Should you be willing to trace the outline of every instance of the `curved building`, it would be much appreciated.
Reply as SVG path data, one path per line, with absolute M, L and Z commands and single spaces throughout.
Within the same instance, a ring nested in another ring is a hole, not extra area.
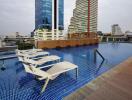
M 97 32 L 97 23 L 98 7 L 98 0 L 76 0 L 76 7 L 73 11 L 73 17 L 71 19 L 70 24 L 68 28 L 68 33 L 76 33 L 91 32 Z

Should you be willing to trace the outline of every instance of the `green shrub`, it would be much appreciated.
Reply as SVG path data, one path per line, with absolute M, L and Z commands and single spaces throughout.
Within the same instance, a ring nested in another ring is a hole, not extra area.
M 18 45 L 18 49 L 21 50 L 32 49 L 34 45 L 29 43 L 19 43 Z

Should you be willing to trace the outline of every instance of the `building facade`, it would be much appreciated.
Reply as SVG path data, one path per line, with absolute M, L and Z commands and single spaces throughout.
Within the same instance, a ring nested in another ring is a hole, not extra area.
M 48 31 L 48 29 L 37 29 L 34 33 L 34 39 L 37 40 L 41 41 L 39 40 L 43 41 L 44 39 L 44 41 L 49 40 L 53 40 L 52 38 L 52 34 L 53 35 L 51 31 Z M 59 30 L 58 35 L 58 36 L 57 35 L 55 31 L 54 34 L 54 40 L 59 40 L 63 40 L 65 38 L 63 32 L 64 31 Z M 58 38 L 58 39 L 56 38 L 58 37 Z
M 112 24 L 112 35 L 124 35 L 119 25 L 118 24 L 114 24 L 113 26 Z
M 95 32 L 96 34 L 97 30 L 97 24 L 98 8 L 98 0 L 77 0 L 76 3 L 76 7 L 73 11 L 73 17 L 71 19 L 70 24 L 68 28 L 68 33 L 75 33 L 90 32 Z
M 38 31 L 41 30 L 39 29 L 44 30 L 43 33 L 43 35 L 47 34 L 47 31 L 49 34 L 49 31 L 52 35 L 52 40 L 57 39 L 59 38 L 59 34 L 63 34 L 61 33 L 63 29 L 64 31 L 64 0 L 35 0 L 35 30 L 39 30 L 37 31 L 35 32 L 40 32 Z M 55 34 L 57 34 L 57 38 L 55 38 Z M 36 33 L 35 35 L 39 35 L 39 33 L 38 34 Z

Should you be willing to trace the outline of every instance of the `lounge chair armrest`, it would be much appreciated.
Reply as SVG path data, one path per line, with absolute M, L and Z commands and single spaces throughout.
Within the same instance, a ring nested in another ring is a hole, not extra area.
M 53 77 L 60 74 L 70 71 L 76 69 L 78 69 L 78 67 L 77 67 L 73 69 L 68 68 L 64 69 L 61 71 L 51 75 L 51 77 Z

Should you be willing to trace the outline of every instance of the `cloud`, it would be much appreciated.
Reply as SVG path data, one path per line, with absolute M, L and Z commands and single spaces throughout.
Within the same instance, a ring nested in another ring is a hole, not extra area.
M 23 33 L 23 34 L 27 34 L 31 32 L 34 28 L 34 21 L 35 17 L 34 12 L 35 11 L 34 4 L 34 0 L 1 0 L 0 7 L 0 34 L 8 34 L 18 32 L 16 31 Z
M 99 0 L 99 9 L 98 24 L 98 30 L 102 30 L 104 32 L 110 32 L 111 30 L 111 25 L 114 24 L 119 24 L 123 31 L 130 30 L 132 31 L 132 25 L 131 21 L 132 15 L 131 11 L 132 7 L 132 1 L 130 0 Z
M 6 34 L 13 33 L 17 31 L 22 33 L 24 34 L 28 34 L 34 29 L 35 25 L 35 0 L 0 0 L 0 34 Z M 132 7 L 132 1 L 130 0 L 99 0 L 99 4 L 98 25 L 98 30 L 100 30 L 104 32 L 110 32 L 111 30 L 111 25 L 114 24 L 119 24 L 123 30 L 123 31 L 127 30 L 131 30 L 132 32 L 132 25 L 131 21 L 132 15 L 131 11 Z M 75 4 L 76 0 L 65 0 L 65 10 L 64 14 L 65 18 L 65 28 L 66 30 L 70 22 L 70 19 L 73 15 L 73 9 L 75 8 Z

